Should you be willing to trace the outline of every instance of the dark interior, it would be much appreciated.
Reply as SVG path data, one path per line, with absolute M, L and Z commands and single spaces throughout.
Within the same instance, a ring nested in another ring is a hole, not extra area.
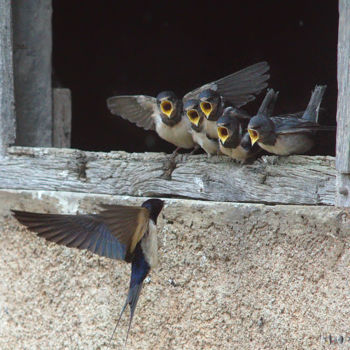
M 324 110 L 320 117 L 320 123 L 335 126 L 337 90 L 336 72 L 338 15 L 338 2 L 333 0 L 309 0 L 281 1 L 267 0 L 219 2 L 179 2 L 175 1 L 151 2 L 125 2 L 113 0 L 91 1 L 53 0 L 54 86 L 67 87 L 72 90 L 73 119 L 72 126 L 72 148 L 97 151 L 124 150 L 130 152 L 157 151 L 172 152 L 175 147 L 160 139 L 154 132 L 145 131 L 126 121 L 109 113 L 105 101 L 107 97 L 119 94 L 142 94 L 154 96 L 162 90 L 172 90 L 180 97 L 194 88 L 224 76 L 251 64 L 264 60 L 269 61 L 271 68 L 269 85 L 280 92 L 276 113 L 296 112 L 305 108 L 315 84 L 328 84 L 322 106 Z M 318 143 L 311 154 L 334 155 L 335 141 L 335 132 L 321 132 L 317 137 Z M 252 113 L 257 110 L 262 95 L 254 102 L 245 107 Z

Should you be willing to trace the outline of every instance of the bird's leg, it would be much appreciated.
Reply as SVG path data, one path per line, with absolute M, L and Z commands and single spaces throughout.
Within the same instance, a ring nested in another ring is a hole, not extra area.
M 188 154 L 191 155 L 192 155 L 201 147 L 197 144 L 196 144 L 192 151 Z

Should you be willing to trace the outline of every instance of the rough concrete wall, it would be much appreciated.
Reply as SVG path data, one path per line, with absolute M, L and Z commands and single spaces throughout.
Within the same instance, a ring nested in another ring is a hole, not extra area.
M 167 204 L 159 221 L 160 267 L 151 273 L 151 278 L 142 291 L 127 347 L 131 349 L 313 349 L 330 348 L 328 336 L 344 336 L 344 346 L 348 346 L 350 305 L 349 294 L 349 211 L 332 207 L 274 206 L 167 199 Z M 95 256 L 91 254 L 47 243 L 18 225 L 8 214 L 8 207 L 39 211 L 63 212 L 90 211 L 97 208 L 99 203 L 142 203 L 141 198 L 84 195 L 71 193 L 3 191 L 0 195 L 0 244 L 2 248 L 0 270 L 0 349 L 105 349 L 126 296 L 130 267 L 124 263 Z M 113 340 L 112 349 L 121 348 L 125 339 L 128 320 L 128 312 L 123 319 Z

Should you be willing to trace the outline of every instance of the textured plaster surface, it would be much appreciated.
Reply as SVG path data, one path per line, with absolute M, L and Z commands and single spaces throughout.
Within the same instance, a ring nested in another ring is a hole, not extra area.
M 275 206 L 166 199 L 167 203 L 159 222 L 160 267 L 152 272 L 141 294 L 126 349 L 325 349 L 350 347 L 350 297 L 349 274 L 350 261 L 349 246 L 349 211 L 332 207 L 288 206 Z M 125 263 L 96 256 L 88 252 L 58 246 L 40 239 L 20 226 L 9 214 L 8 208 L 61 213 L 94 212 L 100 203 L 119 203 L 140 204 L 143 199 L 137 198 L 50 192 L 0 191 L 0 349 L 107 349 L 108 341 L 125 300 L 129 282 L 130 266 Z M 111 349 L 123 349 L 129 314 L 127 310 L 111 343 Z M 343 343 L 330 345 L 329 335 Z

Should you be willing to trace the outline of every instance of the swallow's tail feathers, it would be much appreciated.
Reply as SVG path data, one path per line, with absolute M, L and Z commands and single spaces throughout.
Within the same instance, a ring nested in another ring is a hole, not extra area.
M 320 106 L 324 94 L 327 86 L 325 85 L 317 85 L 312 93 L 310 100 L 302 118 L 303 119 L 316 123 L 318 123 L 318 118 Z
M 267 116 L 271 116 L 273 112 L 278 96 L 279 92 L 278 91 L 276 92 L 272 89 L 268 89 L 263 101 L 262 102 L 257 114 L 258 115 L 262 114 L 263 115 Z

